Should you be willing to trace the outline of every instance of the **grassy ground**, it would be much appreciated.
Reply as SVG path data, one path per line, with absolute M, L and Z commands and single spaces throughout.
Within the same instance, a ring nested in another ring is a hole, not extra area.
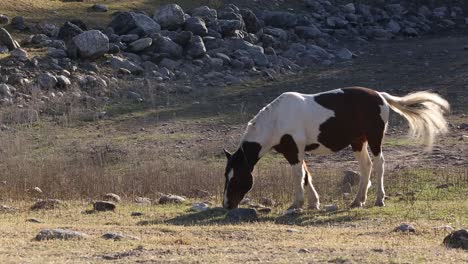
M 20 208 L 18 212 L 10 214 L 0 214 L 0 245 L 0 263 L 107 263 L 109 258 L 116 258 L 115 263 L 192 263 L 196 262 L 211 263 L 259 262 L 290 263 L 438 263 L 446 262 L 461 263 L 468 261 L 468 255 L 463 250 L 447 250 L 441 243 L 447 231 L 433 228 L 450 224 L 456 228 L 466 226 L 468 206 L 465 195 L 467 190 L 466 184 L 464 188 L 456 187 L 439 191 L 433 187 L 426 190 L 426 195 L 417 195 L 416 200 L 392 199 L 385 208 L 343 209 L 333 213 L 308 211 L 303 215 L 295 217 L 286 217 L 281 215 L 283 207 L 274 208 L 273 213 L 261 216 L 258 223 L 229 224 L 223 221 L 225 211 L 213 210 L 202 213 L 188 212 L 189 204 L 140 206 L 127 202 L 118 206 L 116 213 L 82 214 L 91 207 L 84 202 L 70 201 L 64 209 L 34 212 L 29 210 L 30 202 L 13 203 Z M 56 241 L 36 242 L 31 239 L 43 228 L 65 228 L 83 232 L 90 235 L 90 239 L 78 241 Z M 106 232 L 118 232 L 142 238 L 136 241 L 107 241 L 99 237 Z M 391 229 L 403 222 L 414 224 L 417 231 L 413 234 L 394 233 Z M 44 222 L 39 224 L 25 221 L 33 217 Z M 142 212 L 144 216 L 130 217 L 131 212 Z

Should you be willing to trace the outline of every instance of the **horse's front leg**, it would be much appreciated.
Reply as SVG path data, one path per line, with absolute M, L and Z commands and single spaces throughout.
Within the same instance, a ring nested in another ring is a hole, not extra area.
M 299 162 L 299 163 L 291 165 L 292 167 L 292 172 L 294 188 L 294 200 L 292 204 L 289 208 L 290 209 L 294 209 L 301 208 L 304 204 L 304 174 L 303 166 L 302 162 Z

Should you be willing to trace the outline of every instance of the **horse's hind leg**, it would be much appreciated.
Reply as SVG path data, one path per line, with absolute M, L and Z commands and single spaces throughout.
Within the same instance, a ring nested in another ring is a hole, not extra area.
M 355 156 L 359 163 L 361 173 L 360 178 L 359 189 L 355 198 L 355 199 L 351 205 L 351 207 L 361 207 L 365 204 L 367 197 L 367 191 L 371 184 L 370 181 L 370 177 L 372 166 L 372 162 L 369 155 L 367 148 L 367 142 L 362 143 L 360 150 L 354 146 L 353 147 L 354 152 Z
M 310 209 L 314 209 L 319 210 L 320 208 L 319 196 L 313 185 L 311 175 L 307 168 L 307 165 L 304 160 L 303 164 L 304 176 L 304 186 L 307 190 L 308 196 L 308 208 Z
M 377 196 L 375 204 L 377 206 L 385 206 L 384 199 L 385 199 L 384 182 L 384 162 L 385 164 L 384 158 L 382 152 L 378 155 L 373 157 L 373 168 L 375 169 L 375 173 L 377 178 Z

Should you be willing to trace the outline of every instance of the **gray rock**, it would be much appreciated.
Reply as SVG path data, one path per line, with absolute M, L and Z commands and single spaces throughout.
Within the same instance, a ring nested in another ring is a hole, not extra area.
M 191 40 L 186 49 L 187 54 L 194 58 L 197 58 L 205 55 L 206 53 L 206 49 L 203 41 L 201 37 L 199 36 L 193 36 Z
M 283 215 L 286 216 L 298 216 L 303 214 L 304 213 L 303 209 L 299 208 L 291 208 L 287 210 L 286 210 Z
M 10 90 L 12 90 L 8 84 L 1 83 L 0 86 L 0 96 L 3 97 L 11 97 L 12 95 L 12 91 Z
M 448 13 L 448 8 L 446 6 L 442 6 L 442 7 L 435 8 L 433 11 L 433 14 L 435 17 L 442 18 L 446 17 Z
M 89 238 L 90 237 L 86 234 L 79 232 L 70 230 L 62 229 L 46 229 L 42 230 L 36 235 L 35 240 L 40 241 L 57 239 L 64 240 L 74 240 L 72 239 L 80 240 Z
M 301 37 L 305 39 L 314 39 L 322 35 L 322 33 L 316 26 L 312 25 L 308 26 L 297 26 L 295 29 L 296 34 Z
M 3 28 L 0 28 L 0 46 L 6 46 L 9 50 L 13 50 L 17 48 L 20 48 L 20 46 L 13 38 L 7 30 Z
M 140 240 L 140 238 L 133 236 L 120 233 L 110 232 L 102 235 L 102 238 L 108 240 L 120 241 L 125 240 Z
M 13 207 L 5 205 L 0 205 L 0 213 L 13 213 L 17 211 L 17 209 Z
M 458 248 L 466 250 L 468 250 L 468 231 L 465 229 L 462 229 L 455 231 L 448 235 L 444 238 L 443 242 L 446 247 L 453 248 Z
M 356 8 L 354 4 L 355 3 L 349 3 L 343 6 L 343 10 L 348 13 L 354 13 L 356 12 Z
M 408 36 L 413 36 L 411 37 L 417 36 L 419 35 L 418 31 L 414 28 L 410 27 L 407 27 L 403 29 L 403 34 L 407 35 Z
M 132 212 L 131 215 L 133 217 L 143 216 L 144 214 L 140 212 Z
M 0 15 L 0 25 L 5 25 L 9 23 L 9 19 L 8 16 L 1 14 Z
M 103 198 L 104 200 L 111 201 L 116 203 L 121 201 L 121 197 L 119 195 L 112 193 L 108 193 L 103 196 Z
M 65 50 L 63 49 L 52 48 L 48 48 L 47 52 L 47 56 L 58 59 L 62 58 L 66 58 L 68 56 Z
M 142 35 L 147 35 L 153 33 L 159 32 L 161 28 L 159 24 L 155 21 L 149 17 L 144 14 L 140 13 L 128 12 L 123 12 L 115 16 L 109 25 L 113 29 L 116 34 L 121 35 L 126 34 L 130 32 L 135 33 Z
M 69 21 L 67 21 L 60 29 L 58 35 L 59 38 L 62 39 L 67 42 L 71 41 L 74 37 L 84 32 L 83 31 L 79 26 L 78 26 Z
M 359 184 L 360 178 L 360 173 L 356 171 L 346 170 L 348 171 L 344 171 L 342 183 L 343 184 L 349 183 L 351 186 L 355 186 Z
M 202 36 L 202 37 L 207 35 L 208 34 L 208 30 L 205 23 L 201 18 L 197 17 L 192 17 L 188 19 L 187 19 L 185 23 L 185 30 L 192 32 L 195 35 Z
M 400 225 L 396 227 L 395 227 L 393 231 L 396 232 L 406 232 L 413 233 L 415 232 L 415 228 L 413 226 L 409 224 L 404 223 Z
M 106 5 L 98 4 L 94 4 L 91 8 L 92 11 L 99 12 L 106 12 L 108 11 L 108 7 Z
M 322 208 L 327 212 L 334 212 L 338 210 L 338 206 L 336 205 L 326 205 Z
M 96 212 L 97 211 L 103 212 L 104 211 L 114 211 L 116 207 L 115 203 L 108 201 L 98 201 L 93 204 L 93 207 Z
M 68 53 L 71 58 L 94 59 L 100 57 L 106 53 L 109 49 L 109 40 L 107 36 L 100 31 L 96 30 L 91 30 L 82 33 L 76 36 L 72 39 L 71 44 L 68 48 Z
M 349 22 L 345 19 L 341 17 L 337 16 L 330 16 L 332 17 L 328 17 L 326 21 L 327 25 L 332 28 L 344 28 Z
M 162 204 L 167 204 L 174 203 L 179 204 L 185 202 L 186 199 L 180 196 L 174 195 L 168 194 L 170 195 L 162 195 L 159 200 L 159 203 Z
M 176 29 L 183 25 L 185 22 L 185 18 L 186 20 L 185 14 L 183 10 L 179 5 L 175 4 L 170 4 L 162 7 L 158 10 L 155 13 L 153 18 L 160 24 L 163 29 Z
M 394 34 L 398 34 L 401 30 L 401 28 L 398 22 L 394 20 L 390 20 L 387 25 L 386 29 L 390 32 Z
M 339 50 L 336 54 L 337 57 L 342 60 L 351 60 L 353 56 L 353 53 L 346 48 L 343 48 Z
M 240 14 L 241 14 L 245 24 L 246 31 L 250 33 L 257 33 L 261 28 L 261 24 L 258 18 L 255 14 L 255 13 L 250 10 L 251 9 L 242 9 L 240 10 Z
M 143 51 L 144 50 L 151 46 L 153 41 L 152 38 L 143 38 L 138 40 L 137 40 L 133 42 L 129 45 L 132 51 L 137 52 Z
M 181 61 L 177 60 L 173 60 L 168 58 L 164 58 L 159 64 L 159 65 L 161 68 L 165 68 L 169 70 L 173 71 L 179 67 L 182 63 Z
M 26 222 L 35 223 L 42 223 L 44 222 L 35 218 L 30 218 L 26 220 Z
M 52 74 L 47 72 L 48 73 L 43 73 L 38 76 L 37 79 L 39 86 L 44 89 L 52 89 L 56 87 L 57 83 L 57 78 L 53 75 Z
M 235 36 L 237 31 L 242 30 L 243 26 L 243 23 L 239 20 L 218 20 L 221 31 L 220 32 L 223 36 L 227 37 L 228 36 Z
M 275 202 L 273 199 L 265 197 L 263 197 L 260 199 L 260 203 L 265 206 L 275 206 L 276 203 Z
M 67 89 L 71 86 L 71 82 L 69 78 L 63 75 L 59 75 L 58 77 L 57 75 L 57 87 L 63 89 L 61 90 L 65 90 Z
M 263 19 L 265 23 L 265 25 L 282 28 L 292 28 L 298 25 L 298 18 L 295 14 L 287 12 L 273 11 L 265 11 L 263 15 Z
M 264 34 L 267 34 L 279 39 L 281 41 L 287 41 L 288 39 L 288 35 L 287 31 L 283 30 L 284 29 L 269 27 L 265 27 L 263 30 Z
M 183 48 L 178 44 L 173 41 L 168 37 L 159 37 L 153 41 L 155 41 L 155 48 L 157 52 L 162 53 L 168 54 L 171 58 L 173 58 L 177 59 L 182 57 L 183 53 Z
M 258 221 L 258 218 L 257 213 L 255 209 L 247 208 L 238 208 L 229 211 L 226 216 L 226 220 L 230 222 L 253 222 Z
M 209 210 L 209 205 L 205 203 L 194 203 L 190 209 L 192 211 L 199 212 L 203 212 Z
M 25 21 L 24 17 L 20 16 L 14 16 L 11 21 L 11 25 L 13 28 L 21 31 L 26 29 L 27 27 L 25 23 Z
M 35 27 L 37 32 L 43 34 L 44 34 L 50 37 L 56 37 L 58 34 L 59 33 L 59 29 L 55 24 L 49 23 L 45 21 L 42 21 L 35 25 Z
M 135 203 L 142 205 L 151 205 L 151 203 L 152 203 L 150 198 L 144 197 L 136 197 L 135 199 Z
M 62 206 L 62 202 L 60 200 L 56 199 L 46 199 L 44 200 L 40 200 L 35 203 L 31 208 L 31 210 L 45 210 L 56 209 Z
M 23 61 L 28 59 L 28 52 L 25 50 L 21 48 L 19 48 L 12 50 L 10 53 L 11 57 L 16 58 Z
M 199 17 L 203 19 L 208 25 L 215 22 L 217 19 L 217 13 L 216 9 L 212 9 L 207 6 L 201 6 L 192 10 L 192 17 Z
M 140 38 L 138 34 L 124 34 L 126 35 L 121 35 L 119 38 L 121 42 L 126 43 L 130 43 L 136 41 Z

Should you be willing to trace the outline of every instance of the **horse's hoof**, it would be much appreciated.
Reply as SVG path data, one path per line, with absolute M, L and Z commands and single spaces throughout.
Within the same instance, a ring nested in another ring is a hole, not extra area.
M 352 208 L 359 208 L 364 206 L 364 203 L 360 202 L 358 202 L 354 201 L 350 206 Z
M 320 210 L 320 204 L 315 204 L 317 205 L 310 205 L 309 204 L 308 209 L 313 210 Z
M 384 201 L 382 200 L 378 200 L 380 201 L 376 201 L 374 205 L 380 207 L 384 207 L 385 205 Z

